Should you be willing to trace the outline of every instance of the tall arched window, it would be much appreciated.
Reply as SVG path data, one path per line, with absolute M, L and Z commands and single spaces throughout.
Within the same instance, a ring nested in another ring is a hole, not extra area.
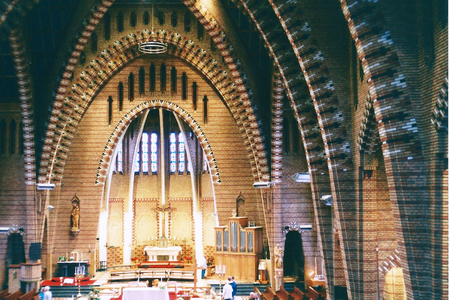
M 191 18 L 190 13 L 188 10 L 184 16 L 184 28 L 185 32 L 190 32 L 191 28 Z
M 117 172 L 122 173 L 123 173 L 123 142 L 121 139 L 119 143 L 117 146 L 117 151 L 116 164 L 116 168 Z
M 19 154 L 22 155 L 24 154 L 24 147 L 23 130 L 23 124 L 21 121 L 19 124 L 19 145 L 18 143 L 19 149 Z
M 148 174 L 149 170 L 149 134 L 147 133 L 143 133 L 142 136 L 141 148 L 142 150 L 142 171 L 144 174 Z
M 158 149 L 157 145 L 158 141 L 158 137 L 156 133 L 152 133 L 151 136 L 151 171 L 153 174 L 157 173 L 158 165 L 157 166 L 158 160 L 157 161 L 158 156 L 157 149 Z
M 91 35 L 91 52 L 93 53 L 97 52 L 97 50 L 98 40 L 97 35 L 94 31 Z
M 180 173 L 184 173 L 185 171 L 185 150 L 184 137 L 183 133 L 179 133 L 178 136 L 179 143 L 178 144 L 178 160 L 179 158 L 178 167 L 178 172 Z
M 162 93 L 166 91 L 166 67 L 165 63 L 163 63 L 161 64 L 160 73 L 160 89 Z
M 13 118 L 13 120 L 11 120 L 9 127 L 9 134 L 10 150 L 10 154 L 12 155 L 16 153 L 16 122 Z
M 204 28 L 202 24 L 198 21 L 197 24 L 197 36 L 200 41 L 203 40 L 204 36 Z
M 176 134 L 172 132 L 169 137 L 169 142 L 170 160 L 170 173 L 172 173 L 172 174 L 176 172 L 177 148 L 176 138 Z
M 143 67 L 142 66 L 139 70 L 139 94 L 142 95 L 145 93 L 145 71 Z
M 128 79 L 128 99 L 129 101 L 133 101 L 134 99 L 134 77 L 133 73 L 130 73 Z
M 185 100 L 187 99 L 187 76 L 185 72 L 183 72 L 182 75 L 182 99 Z
M 118 107 L 119 111 L 122 111 L 123 107 L 124 95 L 124 87 L 122 83 L 123 82 L 119 82 L 118 89 Z
M 148 25 L 149 23 L 149 15 L 148 11 L 145 11 L 143 15 L 143 23 L 144 25 Z
M 105 40 L 109 40 L 110 38 L 110 26 L 111 28 L 110 21 L 110 15 L 109 13 L 105 13 L 103 17 L 104 25 L 104 38 Z
M 178 17 L 177 18 L 177 14 L 174 10 L 171 16 L 171 26 L 173 27 L 177 27 Z
M 156 80 L 155 67 L 153 63 L 151 63 L 150 68 L 149 74 L 150 88 L 150 92 L 155 92 L 155 84 Z
M 171 91 L 172 93 L 176 93 L 177 89 L 177 71 L 175 67 L 173 66 L 171 69 L 171 75 L 170 73 L 171 79 Z
M 135 157 L 134 166 L 134 172 L 135 174 L 139 174 L 140 172 L 140 165 L 141 161 L 140 158 L 141 150 L 140 152 L 141 148 L 141 144 L 139 142 L 139 148 L 138 146 L 137 152 Z M 143 135 L 142 136 L 143 138 Z
M 137 16 L 135 12 L 132 12 L 130 16 L 130 26 L 131 28 L 135 28 L 136 26 L 137 20 Z
M 4 119 L 2 119 L 0 123 L 0 154 L 5 154 L 6 150 L 6 143 L 7 139 L 6 134 L 6 130 L 7 128 L 6 123 Z
M 109 96 L 107 102 L 108 100 L 108 125 L 111 125 L 112 119 L 112 110 L 113 100 L 111 96 Z
M 117 16 L 117 32 L 119 32 L 119 33 L 124 31 L 124 17 L 122 12 L 119 12 Z
M 290 151 L 290 132 L 289 121 L 285 118 L 284 117 L 283 124 L 283 152 L 285 153 L 289 153 Z
M 159 11 L 158 16 L 159 25 L 161 26 L 164 25 L 165 21 L 165 17 L 163 12 L 161 11 Z

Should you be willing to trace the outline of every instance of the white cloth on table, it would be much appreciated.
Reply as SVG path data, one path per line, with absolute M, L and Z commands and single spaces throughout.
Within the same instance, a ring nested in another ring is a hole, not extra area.
M 150 299 L 165 300 L 169 300 L 169 296 L 168 291 L 167 289 L 153 288 L 125 288 L 124 287 L 123 292 L 122 300 L 131 300 Z

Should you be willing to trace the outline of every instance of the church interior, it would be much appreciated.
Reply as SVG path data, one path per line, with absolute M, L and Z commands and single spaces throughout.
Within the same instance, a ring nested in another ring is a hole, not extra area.
M 39 288 L 49 285 L 54 299 L 220 299 L 228 276 L 234 276 L 238 287 L 235 299 L 250 299 L 257 291 L 262 299 L 392 299 L 448 299 L 448 35 L 448 1 L 440 0 L 4 0 L 0 8 L 0 299 L 39 299 Z

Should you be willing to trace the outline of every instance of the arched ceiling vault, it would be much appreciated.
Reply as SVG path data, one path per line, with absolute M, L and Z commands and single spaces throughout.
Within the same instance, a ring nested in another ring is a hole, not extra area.
M 46 176 L 39 179 L 44 181 L 53 180 L 60 180 L 71 141 L 74 136 L 78 124 L 96 93 L 108 79 L 121 69 L 126 64 L 142 54 L 133 47 L 139 43 L 150 39 L 150 31 L 131 33 L 119 40 L 112 43 L 108 48 L 103 50 L 79 75 L 70 89 L 67 85 L 64 89 L 60 88 L 60 92 L 68 96 L 58 106 L 56 101 L 51 119 L 53 123 L 49 125 L 49 132 L 45 144 L 49 154 L 48 169 L 42 165 L 41 172 L 46 171 Z M 169 53 L 184 60 L 189 63 L 205 76 L 221 95 L 229 110 L 240 127 L 248 144 L 255 138 L 241 126 L 248 120 L 255 119 L 250 113 L 239 109 L 242 105 L 242 100 L 234 95 L 235 85 L 215 59 L 211 58 L 204 49 L 202 49 L 190 40 L 184 38 L 179 34 L 160 30 L 156 32 L 162 40 L 175 46 Z M 262 174 L 254 173 L 254 178 L 259 178 Z M 256 165 L 258 160 L 252 159 L 252 164 Z M 260 168 L 253 168 L 253 172 L 257 172 Z M 249 150 L 248 155 L 252 156 L 253 152 Z

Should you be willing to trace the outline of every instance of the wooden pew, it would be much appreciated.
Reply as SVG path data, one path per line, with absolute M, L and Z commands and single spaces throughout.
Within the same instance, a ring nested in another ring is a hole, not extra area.
M 0 292 L 0 299 L 2 299 L 8 295 L 8 290 L 6 289 Z
M 291 291 L 290 295 L 294 300 L 302 300 L 304 296 L 304 294 L 300 289 L 295 286 L 294 287 L 294 288 L 292 292 Z
M 19 290 L 3 298 L 3 300 L 15 300 L 21 296 L 23 295 L 21 291 L 22 290 Z
M 32 300 L 36 294 L 34 290 L 32 290 L 27 293 L 19 297 L 18 300 Z
M 288 300 L 288 292 L 281 286 L 279 291 L 276 291 L 276 294 L 280 300 Z
M 268 300 L 279 300 L 279 298 L 274 292 L 271 288 L 272 287 L 267 286 L 263 293 L 262 294 L 263 298 L 267 299 Z
M 306 294 L 310 299 L 314 299 L 314 300 L 319 298 L 320 296 L 320 294 L 314 289 L 310 286 L 309 286 L 307 290 Z

